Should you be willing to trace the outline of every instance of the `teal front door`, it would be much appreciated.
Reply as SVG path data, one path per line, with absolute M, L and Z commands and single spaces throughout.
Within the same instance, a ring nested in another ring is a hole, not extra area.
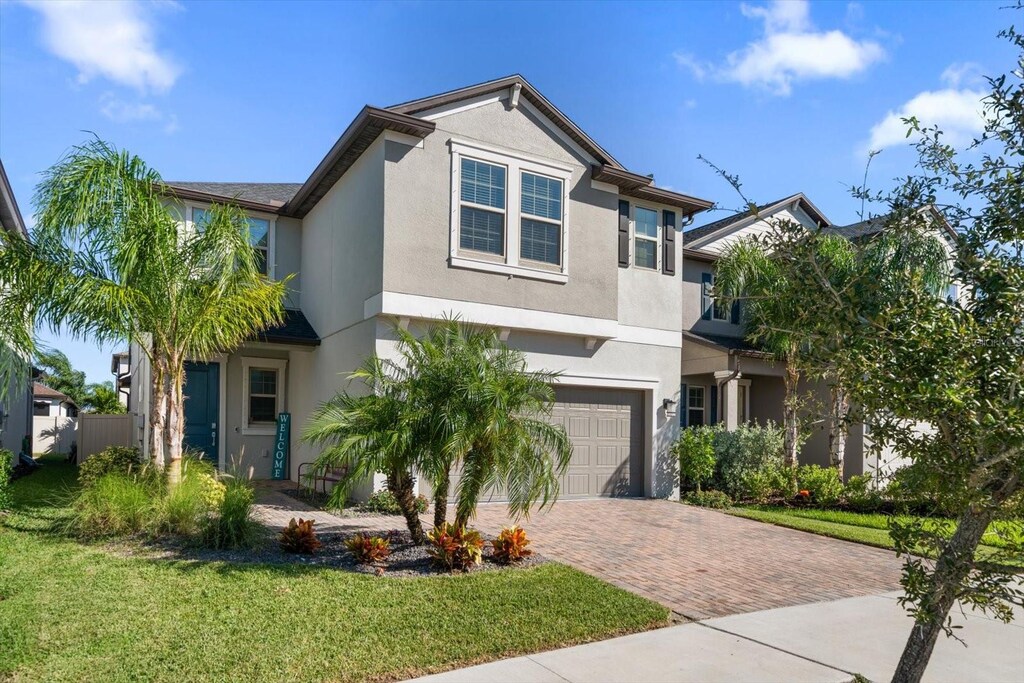
M 219 379 L 220 365 L 216 363 L 195 363 L 187 362 L 185 366 L 184 409 L 184 448 L 194 452 L 201 452 L 204 459 L 217 466 L 219 459 L 218 439 L 219 435 Z

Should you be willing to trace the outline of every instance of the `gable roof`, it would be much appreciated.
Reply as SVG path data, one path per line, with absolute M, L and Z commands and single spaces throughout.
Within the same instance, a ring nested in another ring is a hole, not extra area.
M 57 399 L 75 406 L 75 403 L 72 399 L 63 393 L 49 387 L 39 382 L 33 382 L 33 397 L 52 399 Z
M 622 194 L 676 206 L 691 214 L 711 207 L 713 203 L 686 195 L 655 187 L 653 177 L 628 171 L 610 154 L 546 98 L 520 74 L 513 75 L 384 108 L 365 107 L 338 140 L 293 198 L 281 209 L 280 213 L 302 218 L 326 194 L 362 153 L 385 129 L 423 138 L 435 130 L 435 122 L 417 116 L 436 108 L 503 91 L 515 92 L 528 102 L 598 163 L 594 167 L 592 177 L 596 180 L 609 182 L 619 187 Z
M 884 229 L 889 218 L 890 214 L 876 216 L 845 226 L 829 226 L 828 231 L 851 240 L 855 240 L 881 233 Z M 958 235 L 942 214 L 932 204 L 921 209 L 930 212 L 934 219 L 939 222 L 947 234 L 954 242 L 958 239 Z
M 0 160 L 0 225 L 6 231 L 28 237 L 28 232 L 18 206 L 6 172 Z
M 297 183 L 250 183 L 216 182 L 168 181 L 164 184 L 171 188 L 178 197 L 185 199 L 230 199 L 237 202 L 245 202 L 251 205 L 261 205 L 275 210 L 285 205 L 297 192 L 302 185 Z
M 756 212 L 749 209 L 731 215 L 713 222 L 688 230 L 684 234 L 684 243 L 700 240 L 711 235 L 723 232 L 738 223 L 754 216 L 762 217 L 762 214 L 770 214 L 794 202 L 798 202 L 800 207 L 812 220 L 821 225 L 830 226 L 831 222 L 810 201 L 803 193 L 801 192 L 780 199 L 756 206 Z

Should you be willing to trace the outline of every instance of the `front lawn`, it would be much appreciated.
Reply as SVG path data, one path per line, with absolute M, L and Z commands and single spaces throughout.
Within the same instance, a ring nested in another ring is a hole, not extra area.
M 53 531 L 53 522 L 63 514 L 54 493 L 73 482 L 74 468 L 51 460 L 43 470 L 15 483 L 16 511 L 0 523 L 0 679 L 63 681 L 195 680 L 318 681 L 387 680 L 664 625 L 669 617 L 665 608 L 565 566 L 549 563 L 532 569 L 410 579 L 378 578 L 338 570 L 287 565 L 239 565 L 143 559 L 102 546 L 82 544 Z
M 733 515 L 844 540 L 891 549 L 893 544 L 888 532 L 890 516 L 877 513 L 863 513 L 841 510 L 829 510 L 775 506 L 747 506 L 731 508 L 725 512 Z M 997 528 L 1004 534 L 1021 538 L 1024 531 L 1021 522 L 994 522 L 984 539 L 978 555 L 991 555 L 996 549 L 1006 547 L 1006 541 L 994 532 Z M 937 525 L 953 525 L 952 520 L 930 519 L 926 523 Z

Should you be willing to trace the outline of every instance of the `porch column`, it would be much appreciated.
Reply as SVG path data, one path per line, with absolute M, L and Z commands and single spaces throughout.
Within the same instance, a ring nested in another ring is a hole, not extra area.
M 743 375 L 739 374 L 733 375 L 732 371 L 718 371 L 714 373 L 715 382 L 719 385 L 718 398 L 720 404 L 718 412 L 720 422 L 728 432 L 735 430 L 739 424 L 738 381 Z

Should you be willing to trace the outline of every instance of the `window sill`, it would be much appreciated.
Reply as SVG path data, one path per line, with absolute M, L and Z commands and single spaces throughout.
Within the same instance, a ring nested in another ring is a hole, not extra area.
M 274 436 L 276 433 L 276 428 L 273 426 L 251 426 L 249 427 L 243 427 L 241 430 L 242 435 L 247 436 Z
M 498 263 L 455 256 L 451 256 L 449 260 L 451 267 L 499 273 L 515 277 L 561 283 L 568 283 L 568 273 L 550 271 L 537 268 L 531 268 L 520 265 L 511 265 L 504 263 Z

